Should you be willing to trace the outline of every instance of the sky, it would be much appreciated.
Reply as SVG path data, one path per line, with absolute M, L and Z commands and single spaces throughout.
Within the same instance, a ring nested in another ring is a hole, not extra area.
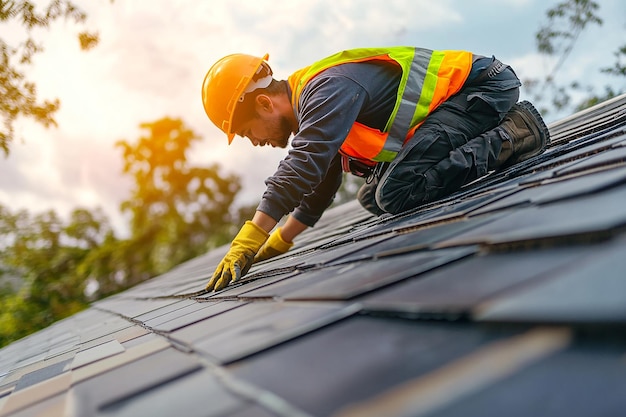
M 133 182 L 122 174 L 122 150 L 113 145 L 120 140 L 134 141 L 143 134 L 138 125 L 165 117 L 179 118 L 202 138 L 188 156 L 194 165 L 219 163 L 221 172 L 240 176 L 243 187 L 236 203 L 256 204 L 264 189 L 264 179 L 272 174 L 287 150 L 255 147 L 238 136 L 230 147 L 224 134 L 212 125 L 202 109 L 200 90 L 204 76 L 213 63 L 226 54 L 241 52 L 261 56 L 267 52 L 276 79 L 286 79 L 292 72 L 340 50 L 374 46 L 411 45 L 435 49 L 463 49 L 487 56 L 493 55 L 512 66 L 521 79 L 541 76 L 554 64 L 536 53 L 534 35 L 545 20 L 545 12 L 559 1 L 531 0 L 258 0 L 250 1 L 198 0 L 74 0 L 88 14 L 87 27 L 100 33 L 100 44 L 88 52 L 80 50 L 76 36 L 83 28 L 71 22 L 57 21 L 47 30 L 34 33 L 45 49 L 27 70 L 27 77 L 37 84 L 39 99 L 59 98 L 62 106 L 56 114 L 57 127 L 47 129 L 27 119 L 19 119 L 9 157 L 0 159 L 0 204 L 13 210 L 26 209 L 35 215 L 51 208 L 65 218 L 76 207 L 102 208 L 120 236 L 126 235 L 128 221 L 118 207 L 129 195 Z M 612 53 L 626 41 L 626 3 L 622 0 L 597 0 L 604 24 L 584 32 L 559 75 L 562 80 L 607 85 L 612 79 L 599 74 L 599 69 L 613 62 Z M 25 36 L 22 27 L 12 26 L 1 36 L 9 40 Z M 522 86 L 521 99 L 527 98 Z

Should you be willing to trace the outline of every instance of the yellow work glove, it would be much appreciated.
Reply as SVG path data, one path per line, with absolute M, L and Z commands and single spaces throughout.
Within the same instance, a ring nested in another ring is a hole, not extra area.
M 285 253 L 293 246 L 293 242 L 287 242 L 282 238 L 281 233 L 281 228 L 278 228 L 271 234 L 269 238 L 265 243 L 254 259 L 254 262 L 259 262 Z
M 211 279 L 205 287 L 207 291 L 217 291 L 238 280 L 247 273 L 253 262 L 255 255 L 268 238 L 269 234 L 251 221 L 247 221 L 233 240 L 229 250 L 216 269 Z

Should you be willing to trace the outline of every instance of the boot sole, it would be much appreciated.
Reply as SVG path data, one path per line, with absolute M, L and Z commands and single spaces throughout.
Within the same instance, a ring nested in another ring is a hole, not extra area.
M 542 153 L 550 143 L 550 136 L 548 128 L 536 108 L 528 101 L 521 101 L 515 105 L 527 111 L 520 113 L 522 117 L 527 120 L 527 124 L 538 126 L 540 141 L 542 145 L 538 148 L 523 154 L 514 157 L 514 159 L 507 161 L 506 165 L 510 166 L 529 159 Z M 529 120 L 531 116 L 533 120 Z

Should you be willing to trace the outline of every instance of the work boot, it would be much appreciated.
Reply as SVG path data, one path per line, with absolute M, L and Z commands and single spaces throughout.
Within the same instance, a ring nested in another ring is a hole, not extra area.
M 506 138 L 503 142 L 500 154 L 496 162 L 495 168 L 505 168 L 531 158 L 542 153 L 550 142 L 550 138 L 548 129 L 539 113 L 531 103 L 527 101 L 522 101 L 513 106 L 499 126 L 502 130 Z

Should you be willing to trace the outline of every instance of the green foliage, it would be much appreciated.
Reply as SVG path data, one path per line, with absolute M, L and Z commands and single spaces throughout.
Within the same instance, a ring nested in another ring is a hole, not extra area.
M 14 123 L 19 116 L 31 118 L 46 127 L 57 126 L 53 115 L 59 109 L 60 103 L 58 99 L 40 101 L 37 96 L 36 84 L 26 79 L 24 71 L 25 67 L 31 64 L 33 56 L 43 50 L 43 46 L 35 40 L 32 30 L 38 28 L 48 28 L 52 22 L 58 19 L 72 20 L 76 23 L 83 24 L 86 19 L 86 14 L 70 1 L 53 0 L 39 12 L 34 2 L 28 1 L 10 1 L 0 0 L 0 27 L 7 27 L 11 25 L 21 25 L 26 33 L 26 38 L 17 45 L 11 45 L 0 36 L 0 117 L 3 122 L 0 132 L 0 148 L 8 156 L 14 133 Z M 77 35 L 81 48 L 85 50 L 90 49 L 98 43 L 98 34 L 84 31 Z
M 122 241 L 115 236 L 107 218 L 100 210 L 74 209 L 66 223 L 52 210 L 34 216 L 24 210 L 14 213 L 0 205 L 0 301 L 3 308 L 0 314 L 0 346 L 47 326 L 86 307 L 91 301 L 119 292 L 229 241 L 237 229 L 233 224 L 251 208 L 230 209 L 241 185 L 238 177 L 221 175 L 217 164 L 206 167 L 193 166 L 187 159 L 192 144 L 200 138 L 179 119 L 165 118 L 140 125 L 148 133 L 134 142 L 121 141 L 117 144 L 123 151 L 125 173 L 133 177 L 135 184 L 131 197 L 122 204 L 122 209 L 130 214 L 131 237 Z M 20 285 L 15 286 L 16 276 Z
M 5 287 L 0 293 L 3 308 L 0 314 L 0 345 L 47 326 L 55 321 L 75 313 L 88 305 L 89 300 L 85 292 L 85 286 L 88 281 L 89 276 L 78 273 L 92 250 L 100 245 L 111 234 L 111 230 L 103 214 L 99 211 L 91 212 L 84 209 L 73 210 L 69 222 L 63 222 L 53 210 L 32 217 L 25 209 L 14 214 L 0 205 L 0 235 L 1 241 L 0 264 L 2 268 L 0 277 L 12 276 L 21 278 L 23 284 L 16 290 Z
M 596 2 L 587 0 L 568 0 L 560 3 L 545 13 L 548 18 L 548 22 L 544 24 L 536 35 L 537 45 L 539 52 L 545 53 L 551 55 L 558 54 L 560 58 L 552 72 L 556 72 L 570 53 L 574 46 L 576 41 L 583 30 L 590 24 L 595 24 L 602 25 L 603 21 L 595 14 L 599 7 Z
M 615 62 L 613 67 L 607 67 L 602 69 L 602 72 L 618 76 L 626 76 L 626 63 L 622 62 L 626 59 L 626 44 L 623 44 L 614 54 L 615 58 Z
M 565 85 L 559 83 L 557 75 L 571 53 L 582 32 L 590 25 L 602 26 L 603 21 L 598 14 L 600 7 L 598 3 L 590 0 L 567 0 L 546 11 L 547 20 L 536 34 L 537 50 L 548 57 L 555 58 L 555 64 L 542 79 L 530 79 L 524 80 L 525 87 L 531 94 L 534 100 L 541 108 L 542 113 L 547 114 L 552 110 L 557 111 L 562 111 L 569 108 L 578 111 L 621 94 L 623 89 L 616 89 L 612 86 L 606 86 L 604 93 L 596 94 L 591 86 L 576 82 Z M 626 54 L 626 44 L 619 47 L 615 55 L 616 61 L 613 67 L 603 68 L 602 72 L 618 76 L 626 76 L 626 66 L 620 61 Z M 572 103 L 572 94 L 576 92 L 582 93 L 586 98 L 577 103 Z
M 134 188 L 130 199 L 122 203 L 122 210 L 131 214 L 131 231 L 134 240 L 146 242 L 134 249 L 143 255 L 137 260 L 143 265 L 142 270 L 156 274 L 161 273 L 182 262 L 205 252 L 210 248 L 226 243 L 233 234 L 231 207 L 235 197 L 241 187 L 238 177 L 221 175 L 216 164 L 206 167 L 193 166 L 186 160 L 191 145 L 200 138 L 179 119 L 164 118 L 152 123 L 145 123 L 140 126 L 148 132 L 134 144 L 122 140 L 116 144 L 122 148 L 125 162 L 124 172 L 134 178 Z

